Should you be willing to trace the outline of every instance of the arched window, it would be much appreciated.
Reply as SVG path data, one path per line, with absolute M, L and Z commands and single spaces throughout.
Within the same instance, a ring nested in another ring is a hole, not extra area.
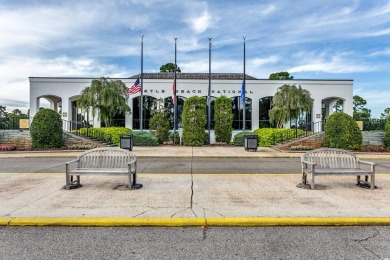
M 143 129 L 149 129 L 149 121 L 151 117 L 151 113 L 154 109 L 154 102 L 156 99 L 155 97 L 147 96 L 143 96 L 143 125 Z M 140 96 L 133 98 L 133 106 L 132 110 L 133 120 L 133 129 L 140 129 Z
M 237 130 L 239 129 L 243 129 L 243 106 L 241 102 L 240 96 L 236 96 L 232 98 L 232 103 L 233 123 L 233 129 Z M 252 128 L 252 100 L 249 98 L 245 98 L 245 129 L 247 130 L 251 130 Z
M 269 111 L 271 108 L 273 96 L 269 96 L 267 97 L 266 97 L 259 99 L 259 128 L 267 128 L 271 127 L 271 125 L 269 121 Z
M 177 98 L 177 123 L 176 125 L 177 129 L 180 128 L 182 128 L 182 115 L 184 107 L 184 102 L 186 98 L 181 96 L 176 96 Z M 174 104 L 172 104 L 172 98 L 170 97 L 164 99 L 164 103 L 166 108 L 167 108 L 169 115 L 170 128 L 173 129 L 174 127 Z

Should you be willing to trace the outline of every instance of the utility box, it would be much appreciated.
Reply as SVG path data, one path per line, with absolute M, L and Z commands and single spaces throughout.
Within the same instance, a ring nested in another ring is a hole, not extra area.
M 256 135 L 245 135 L 245 138 L 244 147 L 246 151 L 252 150 L 253 151 L 257 151 L 258 145 L 258 136 Z
M 120 140 L 120 148 L 130 150 L 130 152 L 133 148 L 133 135 L 131 134 L 127 134 L 125 135 L 121 135 Z

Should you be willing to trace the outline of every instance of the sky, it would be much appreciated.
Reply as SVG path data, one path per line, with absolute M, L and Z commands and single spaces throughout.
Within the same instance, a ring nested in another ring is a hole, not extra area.
M 390 106 L 390 0 L 340 0 L 336 1 L 322 0 L 256 0 L 224 0 L 206 1 L 184 0 L 70 0 L 66 1 L 44 0 L 0 0 L 0 105 L 6 106 L 8 113 L 17 108 L 26 113 L 29 106 L 29 77 L 128 77 L 139 73 L 141 68 L 141 36 L 144 35 L 143 42 L 144 72 L 158 72 L 161 65 L 174 61 L 175 38 L 177 38 L 177 63 L 182 72 L 209 72 L 209 38 L 211 38 L 211 71 L 217 73 L 232 72 L 243 73 L 243 37 L 246 36 L 246 74 L 266 80 L 272 72 L 287 71 L 296 79 L 354 79 L 354 94 L 364 98 L 373 118 L 379 118 L 384 109 Z

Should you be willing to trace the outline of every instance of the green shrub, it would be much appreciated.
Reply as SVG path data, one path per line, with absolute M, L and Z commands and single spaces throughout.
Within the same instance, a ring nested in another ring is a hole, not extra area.
M 133 145 L 136 146 L 156 146 L 158 145 L 158 141 L 157 137 L 148 131 L 134 131 L 132 132 L 133 136 Z
M 169 136 L 169 140 L 175 143 L 175 144 L 179 144 L 180 142 L 180 136 L 178 131 L 175 132 L 175 133 L 172 131 Z
M 191 146 L 200 146 L 204 143 L 205 135 L 205 127 L 207 119 L 206 118 L 206 99 L 203 97 L 194 96 L 185 100 L 184 105 L 184 109 L 182 114 L 183 128 L 183 141 L 184 145 Z
M 32 140 L 32 148 L 59 148 L 63 146 L 63 139 L 62 122 L 61 117 L 59 113 L 51 109 L 43 108 L 38 111 L 35 115 L 31 124 L 30 131 L 31 136 Z
M 235 135 L 233 139 L 233 142 L 235 146 L 240 146 L 244 147 L 245 141 L 245 135 L 253 135 L 256 133 L 249 131 L 242 131 L 244 132 L 240 132 Z
M 83 128 L 79 129 L 80 133 L 83 135 L 87 135 L 88 132 L 88 137 L 95 138 L 99 138 L 99 137 L 104 138 L 102 139 L 108 142 L 111 134 L 111 140 L 113 144 L 117 144 L 119 147 L 120 143 L 120 136 L 125 134 L 129 134 L 132 132 L 131 129 L 122 127 L 104 127 L 100 128 Z
M 232 124 L 233 120 L 232 107 L 232 101 L 229 97 L 222 96 L 215 99 L 214 104 L 214 126 L 216 142 L 223 142 L 229 144 L 232 136 Z
M 162 144 L 169 139 L 169 132 L 170 126 L 168 118 L 168 114 L 167 110 L 164 106 L 164 102 L 163 99 L 158 99 L 154 102 L 156 108 L 152 113 L 152 117 L 149 122 L 151 131 L 158 139 L 158 143 Z
M 210 137 L 208 133 L 209 132 L 205 132 L 204 136 L 204 140 L 203 144 L 205 145 L 209 145 L 210 143 Z
M 296 136 L 300 136 L 304 134 L 304 131 L 301 129 L 276 128 L 259 128 L 261 129 L 257 129 L 253 132 L 259 137 L 259 144 L 257 144 L 261 147 L 268 147 L 279 142 L 289 140 L 296 137 Z
M 384 142 L 386 147 L 390 147 L 390 119 L 387 119 L 386 122 L 385 127 L 384 138 Z
M 354 150 L 360 150 L 362 147 L 362 134 L 357 123 L 352 117 L 345 113 L 341 112 L 336 112 L 329 116 L 325 125 L 325 136 L 324 140 L 325 146 L 332 148 L 336 148 Z

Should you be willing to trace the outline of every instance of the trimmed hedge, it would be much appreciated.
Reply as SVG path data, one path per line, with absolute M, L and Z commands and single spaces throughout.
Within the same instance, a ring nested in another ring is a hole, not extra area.
M 171 143 L 175 142 L 173 143 L 178 144 L 180 143 L 180 135 L 178 131 L 174 132 L 172 131 L 169 135 L 169 140 L 173 142 Z
M 125 134 L 129 134 L 133 131 L 131 129 L 122 127 L 104 127 L 100 128 L 88 128 L 88 137 L 97 138 L 100 134 L 106 142 L 107 141 L 109 140 L 109 136 L 111 133 L 112 143 L 115 144 L 120 145 L 120 136 Z M 87 135 L 87 128 L 82 128 L 79 130 L 82 135 Z
M 134 143 L 133 141 L 133 145 L 136 146 L 157 146 L 158 144 L 158 138 L 154 135 L 148 131 L 132 131 Z
M 324 140 L 325 146 L 332 148 L 336 148 L 354 150 L 361 150 L 362 146 L 362 134 L 356 121 L 349 115 L 345 113 L 341 112 L 336 112 L 329 116 L 325 125 L 325 136 Z
M 245 135 L 255 135 L 255 133 L 250 131 L 242 131 L 244 132 L 240 132 L 235 135 L 233 139 L 233 144 L 236 146 L 240 146 L 244 147 L 245 143 Z
M 304 131 L 301 129 L 297 129 L 277 128 L 259 128 L 261 129 L 257 129 L 253 132 L 259 137 L 259 144 L 257 144 L 261 147 L 268 147 L 279 142 L 289 140 L 295 138 L 296 136 L 300 136 L 304 134 Z
M 191 146 L 200 146 L 204 144 L 205 134 L 205 126 L 207 122 L 206 115 L 206 99 L 203 97 L 193 96 L 185 100 L 184 105 L 184 109 L 182 114 L 183 132 L 183 137 L 182 135 L 184 145 Z
M 59 148 L 63 146 L 63 137 L 62 122 L 61 117 L 59 113 L 51 109 L 45 108 L 41 108 L 35 115 L 31 124 L 30 131 L 31 136 L 32 140 L 32 148 Z
M 232 124 L 233 120 L 232 107 L 232 100 L 226 96 L 222 96 L 214 99 L 214 125 L 216 142 L 221 142 L 229 144 L 231 140 L 232 134 Z

